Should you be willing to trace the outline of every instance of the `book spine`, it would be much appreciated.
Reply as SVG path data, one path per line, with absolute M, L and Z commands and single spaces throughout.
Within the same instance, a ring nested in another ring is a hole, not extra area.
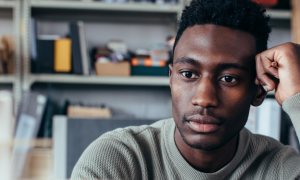
M 89 59 L 87 51 L 86 38 L 85 36 L 84 23 L 80 21 L 78 22 L 79 32 L 80 45 L 81 55 L 82 65 L 83 71 L 83 75 L 87 75 L 91 74 L 89 72 Z
M 83 74 L 83 71 L 81 58 L 82 58 L 80 46 L 79 28 L 77 24 L 78 23 L 70 23 L 70 30 L 72 45 L 71 49 L 72 53 L 72 70 L 73 74 Z
M 71 40 L 67 38 L 63 38 L 65 39 L 61 39 L 55 40 L 55 51 L 54 68 L 55 72 L 71 72 Z
M 36 26 L 36 22 L 35 18 L 31 18 L 31 22 L 30 37 L 30 45 L 31 57 L 30 55 L 31 59 L 31 72 L 34 73 L 38 70 L 36 70 L 37 52 L 37 43 Z
M 37 72 L 40 73 L 53 73 L 54 69 L 54 40 L 38 40 L 38 48 L 37 54 L 38 52 L 37 61 Z

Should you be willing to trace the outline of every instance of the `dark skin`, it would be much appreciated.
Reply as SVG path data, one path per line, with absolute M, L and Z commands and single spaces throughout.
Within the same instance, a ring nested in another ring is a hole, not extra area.
M 256 48 L 255 39 L 252 35 L 245 32 L 215 25 L 196 25 L 185 30 L 176 47 L 174 53 L 174 61 L 170 68 L 170 83 L 172 98 L 172 103 L 173 117 L 176 123 L 175 138 L 175 142 L 180 152 L 190 165 L 199 171 L 209 173 L 216 172 L 230 162 L 234 156 L 238 145 L 238 134 L 244 126 L 247 121 L 250 105 L 258 106 L 262 103 L 266 95 L 266 91 L 262 87 L 254 83 L 257 78 L 255 68 L 255 64 Z

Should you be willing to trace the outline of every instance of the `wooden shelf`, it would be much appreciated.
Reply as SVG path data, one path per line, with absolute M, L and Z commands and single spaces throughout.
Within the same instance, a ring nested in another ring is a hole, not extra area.
M 93 76 L 71 75 L 48 75 L 44 74 L 46 75 L 30 75 L 28 78 L 29 86 L 30 86 L 35 82 L 45 82 L 58 83 L 79 84 L 101 84 L 120 85 L 141 85 L 162 86 L 169 86 L 169 77 L 158 77 L 136 76 L 125 77 L 101 76 Z
M 57 1 L 35 0 L 31 0 L 30 2 L 30 6 L 36 8 L 42 8 L 63 9 L 78 9 L 85 10 L 83 9 L 93 10 L 97 10 L 118 11 L 125 11 L 148 12 L 173 13 L 177 13 L 182 10 L 182 8 L 180 4 L 164 4 L 160 5 L 152 3 L 131 3 L 133 2 L 127 3 L 109 3 L 101 2 L 89 1 L 91 2 L 83 1 Z

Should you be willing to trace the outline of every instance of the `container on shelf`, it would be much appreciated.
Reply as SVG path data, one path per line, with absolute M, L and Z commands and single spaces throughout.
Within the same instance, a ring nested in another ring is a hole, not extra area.
M 103 63 L 96 62 L 95 65 L 96 74 L 98 75 L 111 76 L 130 76 L 131 69 L 130 64 L 129 62 L 125 61 L 124 62 L 114 63 L 111 62 Z
M 131 69 L 131 75 L 134 76 L 169 76 L 169 67 L 167 66 L 161 67 L 157 67 L 153 66 L 155 67 L 143 66 L 132 66 Z

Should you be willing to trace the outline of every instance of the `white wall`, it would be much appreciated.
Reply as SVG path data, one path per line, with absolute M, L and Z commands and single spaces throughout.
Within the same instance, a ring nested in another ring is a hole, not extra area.
M 273 47 L 287 42 L 291 42 L 292 41 L 291 36 L 291 32 L 290 28 L 284 27 L 276 27 L 274 28 L 273 28 L 272 32 L 271 32 L 269 41 L 268 48 L 272 48 Z

